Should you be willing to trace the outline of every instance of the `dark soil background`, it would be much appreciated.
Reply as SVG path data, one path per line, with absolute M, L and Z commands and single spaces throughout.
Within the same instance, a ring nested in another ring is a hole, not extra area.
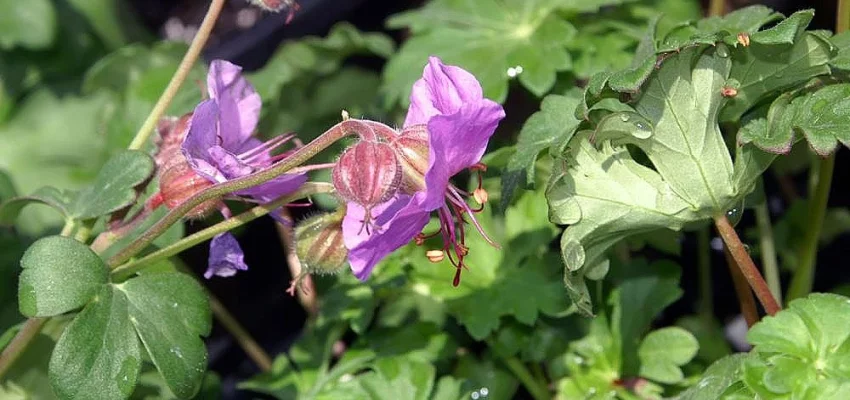
M 260 12 L 242 0 L 231 0 L 226 5 L 205 55 L 206 59 L 224 58 L 249 70 L 261 68 L 282 41 L 309 35 L 324 35 L 335 22 L 348 21 L 365 31 L 383 31 L 399 41 L 405 36 L 403 31 L 386 31 L 382 23 L 389 15 L 421 5 L 422 0 L 298 0 L 301 8 L 289 25 L 285 23 L 285 16 Z M 284 293 L 291 279 L 273 221 L 266 217 L 251 224 L 239 237 L 252 271 L 227 279 L 215 279 L 208 282 L 209 287 L 272 357 L 285 351 L 303 328 L 306 314 L 296 299 Z M 181 27 L 198 27 L 209 3 L 202 0 L 130 0 L 129 8 L 151 32 L 163 38 L 180 37 Z M 224 399 L 259 398 L 256 394 L 238 391 L 235 385 L 259 372 L 225 330 L 216 323 L 208 342 L 210 367 L 222 377 Z M 843 254 L 850 245 L 850 234 L 839 238 L 819 254 L 815 291 L 829 291 L 841 283 L 850 283 L 850 270 L 844 266 Z M 682 256 L 684 297 L 666 311 L 659 323 L 672 323 L 675 319 L 692 312 L 697 301 L 696 240 L 692 233 L 685 236 Z M 720 321 L 727 321 L 738 314 L 738 307 L 731 281 L 721 253 L 712 254 L 716 314 Z M 835 0 L 802 1 L 773 0 L 760 2 L 787 15 L 799 9 L 816 8 L 816 16 L 809 29 L 833 29 L 835 16 Z M 805 198 L 807 177 L 805 172 L 783 182 L 783 192 L 774 174 L 766 174 L 765 184 L 774 222 L 787 206 L 789 188 Z M 850 178 L 850 151 L 843 147 L 838 155 L 830 201 L 831 206 L 850 206 L 850 191 L 845 184 Z M 538 100 L 518 86 L 512 88 L 506 109 L 528 115 L 538 108 Z M 183 254 L 183 258 L 195 271 L 202 272 L 206 267 L 207 246 L 197 246 Z M 741 232 L 754 225 L 753 214 L 748 210 L 739 226 Z M 731 8 L 739 8 L 752 2 L 734 0 L 728 2 Z M 501 143 L 514 139 L 502 136 Z M 525 116 L 514 117 L 519 124 Z M 294 210 L 297 216 L 306 210 Z M 790 277 L 782 276 L 787 283 Z

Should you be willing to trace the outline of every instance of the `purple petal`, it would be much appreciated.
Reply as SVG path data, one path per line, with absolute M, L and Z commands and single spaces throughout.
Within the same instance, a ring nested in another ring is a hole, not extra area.
M 261 99 L 252 86 L 241 74 L 242 68 L 238 66 L 223 60 L 215 60 L 211 62 L 207 78 L 208 90 L 211 98 L 218 103 L 221 117 L 219 127 L 219 131 L 222 141 L 221 145 L 226 149 L 236 152 L 242 143 L 250 137 L 258 123 L 261 106 Z
M 224 178 L 224 180 L 229 180 L 250 174 L 255 171 L 251 166 L 244 163 L 235 155 L 224 148 L 216 145 L 209 148 L 207 151 L 216 168 Z
M 343 234 L 345 245 L 349 250 L 349 262 L 354 275 L 361 280 L 366 280 L 377 263 L 391 253 L 406 244 L 422 231 L 429 220 L 429 212 L 419 209 L 408 195 L 401 195 L 372 209 L 372 213 L 375 217 L 373 230 L 368 234 L 361 227 L 365 214 L 365 210 L 357 204 L 348 203 L 348 208 L 343 223 Z
M 419 198 L 420 204 L 424 209 L 431 211 L 441 207 L 449 179 L 456 174 L 480 161 L 486 149 L 489 139 L 493 134 L 499 122 L 506 115 L 500 105 L 487 99 L 466 103 L 454 114 L 433 116 L 428 124 L 429 140 L 429 167 L 425 175 L 427 191 L 425 196 Z
M 213 275 L 224 277 L 232 276 L 238 271 L 243 271 L 249 269 L 244 261 L 244 255 L 239 244 L 233 235 L 229 233 L 225 233 L 217 235 L 213 238 L 210 244 L 209 264 L 204 276 L 206 279 L 210 279 Z
M 209 155 L 208 149 L 218 144 L 217 131 L 218 111 L 218 107 L 215 101 L 208 100 L 201 103 L 195 108 L 190 124 L 189 130 L 181 146 L 181 150 L 190 165 L 197 173 L 214 182 L 219 182 L 223 180 L 223 176 L 216 167 L 217 161 Z
M 444 65 L 440 59 L 432 56 L 424 70 L 422 78 L 415 83 L 412 90 L 410 99 L 411 103 L 404 125 L 426 124 L 433 116 L 443 114 L 454 114 L 466 103 L 479 101 L 484 97 L 480 84 L 473 75 L 460 67 Z

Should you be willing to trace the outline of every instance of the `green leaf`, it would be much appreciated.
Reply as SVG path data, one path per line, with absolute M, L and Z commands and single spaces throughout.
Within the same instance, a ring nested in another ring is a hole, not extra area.
M 535 162 L 540 152 L 558 143 L 566 143 L 572 136 L 580 121 L 573 116 L 575 109 L 581 100 L 581 92 L 577 89 L 572 89 L 564 95 L 550 95 L 544 98 L 541 105 L 541 110 L 532 115 L 524 124 L 517 140 L 516 151 L 511 157 L 506 168 L 503 172 L 502 181 L 501 209 L 506 209 L 517 187 L 534 187 L 534 178 Z
M 74 320 L 67 328 L 57 343 L 50 360 L 49 373 L 53 388 L 62 399 L 113 399 L 128 398 L 133 391 L 138 378 L 142 358 L 140 346 L 128 314 L 128 301 L 124 294 L 110 286 L 102 285 L 99 293 Z
M 560 314 L 567 309 L 563 288 L 556 277 L 559 272 L 558 261 L 545 250 L 555 235 L 555 229 L 546 221 L 545 200 L 538 192 L 526 192 L 505 214 L 504 226 L 496 225 L 489 208 L 476 214 L 476 218 L 489 237 L 503 246 L 503 250 L 495 250 L 476 232 L 466 233 L 466 244 L 470 250 L 464 261 L 468 265 L 459 287 L 452 287 L 451 281 L 455 270 L 448 260 L 435 264 L 428 261 L 418 248 L 411 261 L 414 267 L 412 285 L 424 285 L 423 290 L 433 297 L 446 304 L 448 312 L 462 324 L 473 338 L 481 340 L 500 326 L 502 316 L 512 316 L 525 325 L 533 325 L 541 313 L 549 315 Z M 530 292 L 537 294 L 531 298 L 523 294 Z
M 618 324 L 616 331 L 619 340 L 622 344 L 622 362 L 624 374 L 630 375 L 638 373 L 638 355 L 639 340 L 645 334 L 654 318 L 668 306 L 680 298 L 683 292 L 679 286 L 681 268 L 675 263 L 663 260 L 649 264 L 644 260 L 638 260 L 621 268 L 624 275 L 610 301 L 615 301 L 619 307 L 620 313 L 618 318 L 612 317 L 614 323 Z
M 488 388 L 488 400 L 510 400 L 515 398 L 514 396 L 517 391 L 519 384 L 514 375 L 505 369 L 502 363 L 498 363 L 488 356 L 478 360 L 474 355 L 466 354 L 459 357 L 455 366 L 452 376 L 465 380 L 464 389 L 471 389 L 480 393 L 480 388 Z M 467 394 L 462 398 L 470 398 L 471 394 Z
M 41 317 L 58 315 L 81 307 L 93 297 L 101 285 L 107 282 L 108 270 L 101 258 L 85 245 L 73 239 L 59 236 L 50 236 L 33 243 L 21 259 L 22 270 L 20 277 L 18 292 L 19 305 L 21 313 L 29 317 Z
M 842 70 L 850 70 L 850 32 L 843 32 L 830 38 L 831 43 L 838 48 L 838 51 L 829 63 L 831 67 Z
M 803 394 L 821 385 L 837 388 L 850 382 L 850 366 L 847 362 L 850 351 L 850 333 L 846 329 L 850 321 L 850 299 L 837 295 L 814 293 L 805 298 L 792 301 L 787 308 L 773 316 L 765 317 L 748 332 L 747 338 L 754 346 L 754 354 L 747 362 L 746 384 L 757 393 L 766 391 L 773 394 L 792 394 L 792 398 L 802 398 Z
M 309 75 L 328 75 L 340 69 L 342 62 L 351 55 L 360 54 L 376 55 L 387 58 L 393 55 L 394 45 L 390 38 L 380 33 L 363 33 L 347 22 L 335 24 L 326 37 L 307 37 L 297 41 L 289 42 L 280 47 L 261 70 L 248 75 L 248 79 L 253 83 L 261 97 L 266 102 L 281 96 L 281 87 Z
M 803 10 L 794 13 L 774 26 L 768 29 L 751 34 L 751 40 L 757 43 L 769 45 L 790 44 L 794 42 L 800 32 L 806 28 L 814 15 L 814 10 Z
M 65 96 L 60 98 L 46 90 L 40 90 L 29 95 L 11 120 L 0 127 L 0 167 L 9 173 L 20 193 L 30 193 L 41 186 L 53 186 L 60 189 L 76 189 L 91 181 L 105 161 L 107 152 L 102 128 L 111 97 L 103 92 L 86 97 Z M 18 221 L 17 227 L 27 234 L 36 235 L 49 227 L 61 224 L 61 219 L 56 217 L 55 212 L 42 208 L 25 209 Z
M 57 397 L 52 387 L 48 373 L 48 367 L 51 355 L 55 347 L 56 343 L 53 332 L 46 333 L 52 329 L 51 325 L 61 325 L 61 329 L 65 328 L 65 323 L 55 324 L 53 320 L 47 322 L 41 332 L 33 338 L 27 347 L 23 350 L 14 363 L 14 367 L 7 372 L 0 383 L 0 398 L 14 400 L 55 400 Z
M 149 178 L 154 169 L 154 163 L 150 156 L 143 152 L 136 150 L 126 150 L 113 156 L 103 167 L 91 185 L 80 192 L 73 206 L 72 216 L 77 219 L 85 220 L 108 214 L 130 205 L 136 199 L 137 195 L 134 188 Z
M 811 33 L 804 33 L 791 45 L 770 45 L 754 43 L 747 47 L 738 47 L 731 51 L 732 66 L 728 77 L 738 82 L 737 94 L 727 102 L 721 113 L 721 121 L 736 121 L 750 108 L 767 96 L 774 95 L 779 91 L 792 89 L 803 84 L 813 77 L 830 73 L 828 63 L 831 55 L 829 43 Z
M 812 149 L 821 156 L 830 155 L 840 143 L 850 148 L 850 135 L 846 128 L 850 121 L 850 84 L 837 84 L 825 87 L 813 93 L 796 98 L 787 106 L 775 103 L 771 107 L 771 111 L 776 107 L 780 107 L 778 121 L 773 120 L 771 124 L 762 119 L 749 125 L 755 125 L 741 132 L 741 141 L 750 142 L 767 151 L 776 151 L 787 153 L 790 149 L 796 133 L 800 132 L 804 135 Z M 783 144 L 778 147 L 776 143 Z
M 63 218 L 69 218 L 71 205 L 78 193 L 72 191 L 62 190 L 47 186 L 37 189 L 29 195 L 11 198 L 0 204 L 0 225 L 10 225 L 14 224 L 20 214 L 25 207 L 32 204 L 41 204 L 49 206 L 61 214 Z
M 372 371 L 358 377 L 359 384 L 370 397 L 375 399 L 424 400 L 428 399 L 433 388 L 435 375 L 435 369 L 433 365 L 424 361 L 414 360 L 398 357 L 400 358 L 385 358 L 377 360 L 372 367 Z
M 565 47 L 572 40 L 576 28 L 554 14 L 561 0 L 510 0 L 501 2 L 494 0 L 465 1 L 453 0 L 437 0 L 429 3 L 423 8 L 391 17 L 387 24 L 392 28 L 409 27 L 413 34 L 390 60 L 384 72 L 385 89 L 391 102 L 399 101 L 406 102 L 413 83 L 419 78 L 430 54 L 441 57 L 444 63 L 461 66 L 471 72 L 481 83 L 486 97 L 502 102 L 506 97 L 511 67 L 522 85 L 539 97 L 551 89 L 555 82 L 557 72 L 567 70 L 571 65 L 571 58 Z M 516 66 L 523 67 L 517 75 Z
M 211 314 L 206 296 L 198 283 L 193 278 L 181 273 L 148 273 L 115 286 L 127 297 L 130 319 L 147 351 L 152 361 L 164 378 L 172 392 L 179 397 L 187 398 L 193 396 L 198 391 L 204 375 L 207 359 L 206 351 L 203 341 L 198 337 L 208 335 L 211 328 Z
M 647 378 L 663 383 L 670 384 L 679 383 L 685 376 L 679 367 L 690 361 L 697 353 L 699 346 L 697 339 L 690 333 L 682 328 L 674 327 L 668 327 L 651 332 L 642 341 L 638 350 L 638 355 L 641 362 L 640 375 Z
M 706 318 L 696 315 L 690 315 L 682 318 L 676 321 L 676 325 L 688 330 L 696 337 L 699 343 L 699 350 L 696 359 L 707 364 L 712 363 L 730 354 L 732 351 L 728 342 L 725 338 L 722 326 L 717 320 L 713 319 L 706 320 Z
M 374 292 L 370 286 L 364 284 L 349 276 L 345 283 L 333 286 L 331 290 L 321 296 L 321 303 L 322 313 L 320 313 L 316 322 L 320 325 L 332 322 L 343 321 L 348 321 L 353 331 L 362 335 L 371 322 L 377 305 Z
M 723 358 L 712 364 L 702 375 L 701 379 L 694 385 L 680 395 L 679 400 L 715 400 L 731 386 L 740 379 L 742 364 L 744 360 L 747 356 L 743 354 L 735 354 Z
M 123 12 L 126 5 L 110 0 L 69 0 L 70 5 L 74 7 L 76 11 L 84 15 L 100 39 L 107 44 L 111 48 L 117 48 L 124 44 L 129 40 L 125 32 L 131 31 L 137 32 L 143 29 L 137 22 L 136 16 L 128 12 Z
M 750 34 L 757 32 L 764 25 L 783 18 L 782 14 L 778 13 L 767 7 L 760 5 L 754 5 L 735 10 L 725 15 L 706 18 L 697 22 L 697 26 L 700 31 L 705 32 L 726 32 L 733 36 L 744 32 Z
M 56 14 L 53 4 L 50 0 L 38 0 L 23 2 L 12 0 L 0 0 L 0 48 L 8 50 L 17 46 L 35 50 L 46 48 L 53 43 L 56 33 Z
M 367 335 L 361 337 L 355 344 L 355 348 L 361 348 L 365 350 L 372 349 L 378 358 L 384 358 L 402 356 L 408 359 L 413 359 L 431 362 L 454 358 L 458 346 L 450 335 L 443 331 L 442 327 L 429 323 L 420 322 L 401 327 L 370 330 Z

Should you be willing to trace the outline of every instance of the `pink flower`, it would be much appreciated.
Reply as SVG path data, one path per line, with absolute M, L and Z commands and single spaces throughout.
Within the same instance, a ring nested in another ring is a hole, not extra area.
M 484 170 L 480 160 L 499 122 L 506 115 L 499 104 L 484 98 L 480 84 L 473 75 L 459 67 L 445 65 L 436 57 L 430 57 L 422 77 L 414 85 L 411 96 L 411 104 L 401 133 L 391 142 L 405 170 L 405 189 L 388 201 L 371 209 L 373 230 L 369 232 L 361 228 L 368 217 L 363 207 L 353 202 L 347 204 L 348 210 L 343 223 L 344 242 L 349 251 L 349 262 L 354 273 L 361 280 L 367 279 L 375 265 L 386 256 L 416 238 L 418 243 L 426 237 L 420 233 L 429 220 L 432 212 L 436 212 L 440 222 L 440 234 L 444 242 L 443 251 L 457 269 L 454 280 L 455 285 L 459 284 L 460 272 L 464 267 L 463 258 L 469 252 L 464 243 L 464 215 L 469 218 L 482 235 L 486 237 L 474 217 L 474 212 L 464 200 L 470 194 L 450 184 L 451 177 L 466 169 Z

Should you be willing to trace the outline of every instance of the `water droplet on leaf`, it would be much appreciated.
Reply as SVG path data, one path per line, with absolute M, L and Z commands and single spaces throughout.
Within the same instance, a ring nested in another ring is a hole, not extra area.
M 625 114 L 620 114 L 620 117 L 621 121 L 625 122 L 629 121 L 630 118 L 629 115 Z
M 744 210 L 744 203 L 743 198 L 738 204 L 726 211 L 726 215 L 730 222 L 731 226 L 736 226 L 740 221 L 742 217 Z
M 729 51 L 728 47 L 724 44 L 723 45 L 722 43 L 717 45 L 716 50 L 716 54 L 720 57 L 725 58 L 729 57 Z

